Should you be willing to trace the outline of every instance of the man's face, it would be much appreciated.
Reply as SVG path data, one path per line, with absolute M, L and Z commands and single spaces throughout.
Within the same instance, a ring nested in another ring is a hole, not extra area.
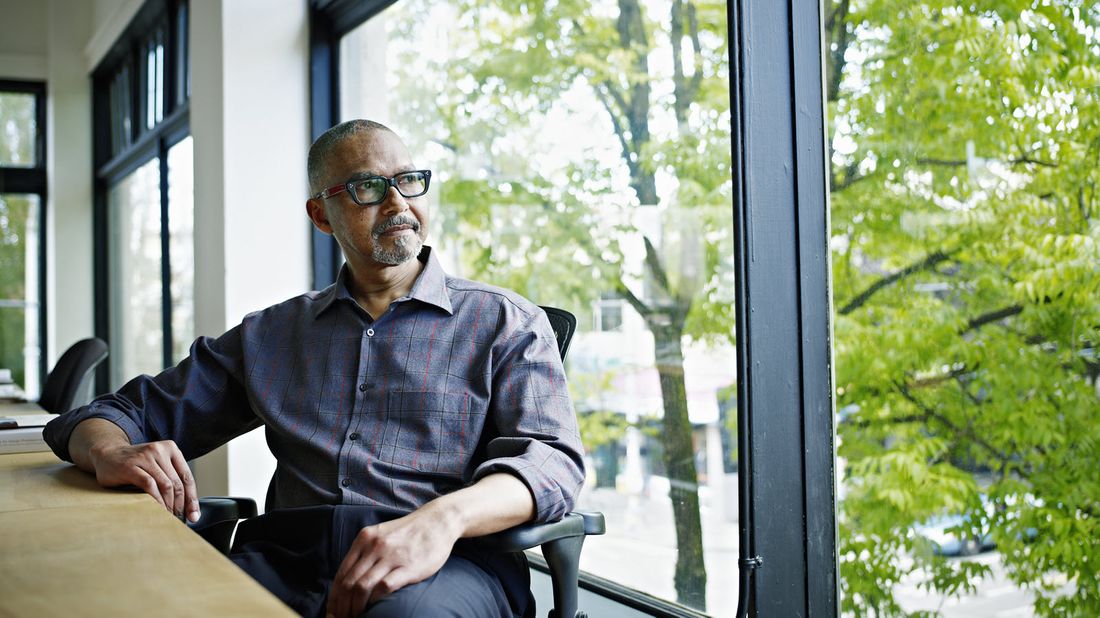
M 345 190 L 324 200 L 312 199 L 306 204 L 311 218 L 321 231 L 333 234 L 350 263 L 371 267 L 401 264 L 415 258 L 419 253 L 427 234 L 428 213 L 426 196 L 407 198 L 400 195 L 393 187 L 388 187 L 385 199 L 379 204 L 361 206 L 355 203 Z M 391 177 L 399 173 L 416 169 L 403 143 L 395 134 L 383 129 L 354 134 L 337 145 L 327 161 L 325 187 L 337 185 L 360 177 L 372 175 Z

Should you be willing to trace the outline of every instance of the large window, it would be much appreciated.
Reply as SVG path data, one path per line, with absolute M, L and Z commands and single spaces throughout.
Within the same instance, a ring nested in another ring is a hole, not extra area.
M 112 390 L 139 373 L 156 373 L 184 357 L 194 335 L 193 282 L 194 260 L 193 235 L 193 149 L 188 126 L 189 70 L 187 56 L 187 3 L 150 1 L 144 6 L 94 74 L 95 94 L 97 189 L 97 331 L 111 346 L 109 378 L 99 388 Z
M 657 616 L 734 615 L 836 615 L 838 611 L 825 160 L 820 13 L 817 2 L 763 3 L 750 0 L 645 2 L 519 3 L 311 0 L 311 123 L 314 137 L 344 118 L 362 115 L 386 122 L 406 136 L 419 163 L 436 168 L 433 242 L 452 272 L 496 283 L 579 314 L 582 330 L 566 364 L 588 451 L 591 476 L 581 503 L 609 512 L 609 535 L 587 542 L 580 586 L 595 604 L 610 602 Z M 314 234 L 314 285 L 330 284 L 340 263 L 334 242 Z
M 905 612 L 940 613 L 945 616 L 1100 615 L 1100 473 L 1100 345 L 1100 9 L 1095 2 L 890 3 L 826 1 L 829 51 L 826 93 L 831 114 L 832 247 L 837 315 L 837 388 L 842 469 L 840 536 L 843 609 L 852 615 L 899 615 Z
M 738 520 L 735 451 L 719 411 L 734 398 L 732 198 L 726 16 L 720 6 L 702 11 L 681 2 L 598 2 L 544 7 L 537 12 L 486 3 L 426 2 L 407 0 L 373 17 L 342 38 L 339 49 L 341 119 L 365 117 L 384 122 L 405 138 L 418 165 L 434 170 L 431 243 L 450 273 L 512 288 L 538 303 L 566 308 L 579 316 L 580 326 L 566 364 L 592 472 L 579 507 L 602 511 L 614 525 L 582 554 L 583 570 L 645 593 L 718 615 L 733 615 L 737 601 Z
M 45 249 L 42 228 L 45 217 L 43 206 L 46 187 L 45 164 L 45 90 L 43 84 L 0 81 L 0 369 L 7 369 L 0 378 L 0 396 L 23 395 L 34 399 L 39 395 L 45 362 L 42 352 L 45 344 L 43 279 Z

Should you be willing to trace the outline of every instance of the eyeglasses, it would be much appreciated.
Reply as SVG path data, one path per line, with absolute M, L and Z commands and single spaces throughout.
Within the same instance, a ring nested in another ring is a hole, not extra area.
M 392 177 L 377 176 L 373 175 L 361 178 L 328 188 L 313 197 L 317 199 L 326 199 L 343 191 L 347 191 L 354 202 L 361 206 L 369 206 L 378 204 L 384 201 L 391 186 L 395 188 L 402 197 L 409 198 L 417 197 L 427 193 L 431 176 L 431 170 L 416 170 L 399 173 Z

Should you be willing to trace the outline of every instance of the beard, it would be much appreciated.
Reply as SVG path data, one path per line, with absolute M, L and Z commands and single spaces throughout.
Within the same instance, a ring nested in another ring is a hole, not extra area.
M 418 256 L 423 246 L 423 240 L 420 235 L 420 224 L 414 217 L 397 215 L 379 224 L 372 232 L 374 243 L 372 250 L 372 259 L 379 263 L 395 266 L 400 265 Z M 406 233 L 394 238 L 393 246 L 389 248 L 385 247 L 381 244 L 381 234 L 387 230 L 398 225 L 409 225 L 413 234 L 410 238 Z

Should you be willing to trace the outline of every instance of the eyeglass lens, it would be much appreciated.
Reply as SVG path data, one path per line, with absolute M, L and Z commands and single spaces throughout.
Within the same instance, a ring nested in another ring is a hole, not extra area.
M 355 196 L 360 203 L 369 204 L 379 202 L 383 200 L 390 186 L 389 179 L 381 177 L 371 177 L 354 183 Z M 427 189 L 426 175 L 422 172 L 409 172 L 394 177 L 396 189 L 404 197 L 416 197 L 425 193 Z

